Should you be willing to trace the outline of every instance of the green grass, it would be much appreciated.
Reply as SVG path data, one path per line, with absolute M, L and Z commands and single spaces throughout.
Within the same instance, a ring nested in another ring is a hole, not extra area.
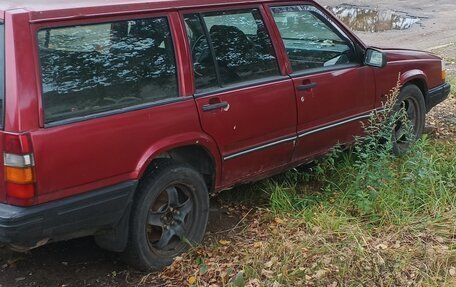
M 430 219 L 437 219 L 444 216 L 450 212 L 456 212 L 456 150 L 453 145 L 429 139 L 425 137 L 418 142 L 407 154 L 397 158 L 382 152 L 372 155 L 360 155 L 353 151 L 341 152 L 322 163 L 323 175 L 318 171 L 313 171 L 310 181 L 319 181 L 322 189 L 311 191 L 305 188 L 308 184 L 309 170 L 303 180 L 299 178 L 303 175 L 295 170 L 289 172 L 281 178 L 276 178 L 267 182 L 265 189 L 270 196 L 270 210 L 276 214 L 291 214 L 295 217 L 302 217 L 309 221 L 320 215 L 321 210 L 346 218 L 350 218 L 360 224 L 375 227 L 393 225 L 399 226 Z
M 298 286 L 295 284 L 306 284 L 310 286 L 331 285 L 335 279 L 341 286 L 370 286 L 374 285 L 395 286 L 455 286 L 455 277 L 447 274 L 456 264 L 456 151 L 453 144 L 424 137 L 407 154 L 396 158 L 381 151 L 374 155 L 361 155 L 353 151 L 335 153 L 321 163 L 322 171 L 318 167 L 305 173 L 294 170 L 268 181 L 263 189 L 270 195 L 270 212 L 283 220 L 282 225 L 277 227 L 278 231 L 269 233 L 268 245 L 260 252 L 249 252 L 247 268 L 253 278 L 264 280 L 264 276 L 258 275 L 264 268 L 264 263 L 274 257 L 280 258 L 274 270 L 294 270 L 285 276 L 280 272 L 274 272 L 271 278 L 284 286 Z M 315 181 L 319 181 L 322 187 L 317 191 L 306 187 L 315 185 Z M 302 257 L 304 249 L 308 254 Z

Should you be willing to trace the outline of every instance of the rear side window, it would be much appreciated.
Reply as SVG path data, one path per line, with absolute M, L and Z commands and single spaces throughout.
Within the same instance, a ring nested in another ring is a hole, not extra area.
M 279 69 L 272 43 L 260 13 L 258 9 L 245 9 L 241 10 L 220 11 L 186 15 L 185 20 L 192 53 L 196 86 L 197 92 L 209 87 L 217 85 L 223 87 L 232 84 L 279 75 Z M 215 77 L 215 71 L 218 75 L 218 83 L 214 81 Z
M 178 96 L 176 68 L 173 47 L 167 19 L 163 17 L 100 24 L 47 29 L 39 30 L 38 35 L 39 54 L 41 65 L 43 100 L 45 123 L 71 118 L 84 116 L 158 101 Z
M 3 23 L 0 23 L 0 127 L 3 127 L 4 111 L 4 106 L 5 86 L 5 68 L 4 41 L 4 27 Z

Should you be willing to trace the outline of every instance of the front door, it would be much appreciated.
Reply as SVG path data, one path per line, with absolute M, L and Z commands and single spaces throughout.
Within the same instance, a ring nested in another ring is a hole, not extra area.
M 292 71 L 290 75 L 294 84 L 298 115 L 297 127 L 298 141 L 294 156 L 295 160 L 305 159 L 310 156 L 323 153 L 338 143 L 342 144 L 353 141 L 353 136 L 363 133 L 360 121 L 367 118 L 374 104 L 375 96 L 374 74 L 372 68 L 362 65 L 353 43 L 332 21 L 330 17 L 312 5 L 288 5 L 286 6 L 271 6 L 271 11 L 285 48 Z
M 194 11 L 183 13 L 193 61 L 193 70 L 195 82 L 195 97 L 203 130 L 215 139 L 220 149 L 223 161 L 222 186 L 228 186 L 247 178 L 290 163 L 296 137 L 296 107 L 293 82 L 279 67 L 275 51 L 262 17 L 261 5 L 234 9 Z

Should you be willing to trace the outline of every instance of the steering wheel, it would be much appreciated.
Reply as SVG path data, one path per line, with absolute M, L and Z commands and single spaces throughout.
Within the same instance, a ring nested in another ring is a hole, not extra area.
M 199 67 L 200 66 L 202 61 L 210 55 L 210 51 L 206 40 L 205 39 L 205 35 L 200 35 L 194 42 L 191 48 L 191 52 L 193 60 L 194 66 L 194 73 L 201 77 L 203 74 L 197 71 L 197 67 Z

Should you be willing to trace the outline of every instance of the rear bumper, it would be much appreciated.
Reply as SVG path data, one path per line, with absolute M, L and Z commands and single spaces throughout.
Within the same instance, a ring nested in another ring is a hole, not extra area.
M 451 85 L 449 83 L 445 83 L 441 85 L 429 90 L 428 92 L 427 99 L 426 107 L 428 112 L 434 107 L 446 99 L 450 93 L 451 89 Z
M 0 204 L 0 242 L 6 244 L 11 244 L 22 247 L 29 248 L 43 244 L 49 241 L 54 241 L 67 239 L 94 234 L 98 230 L 111 228 L 115 226 L 130 209 L 134 191 L 137 183 L 136 181 L 131 181 L 64 199 L 36 206 L 26 207 L 20 207 L 3 204 Z

